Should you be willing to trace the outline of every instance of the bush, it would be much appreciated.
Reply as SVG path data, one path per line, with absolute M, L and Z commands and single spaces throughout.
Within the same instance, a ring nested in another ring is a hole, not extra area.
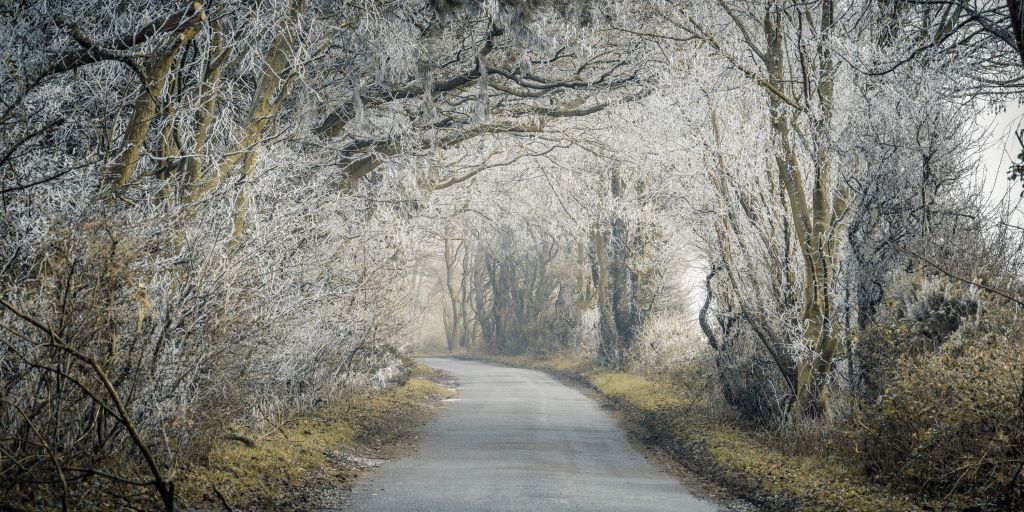
M 61 216 L 41 211 L 32 203 L 8 217 L 23 221 L 13 236 L 0 239 L 0 296 L 4 301 L 0 316 L 0 496 L 50 509 L 58 497 L 68 504 L 86 487 L 93 502 L 116 500 L 138 493 L 109 483 L 152 482 L 166 504 L 173 501 L 172 479 L 181 467 L 202 459 L 232 431 L 264 431 L 340 398 L 353 387 L 382 386 L 403 376 L 399 348 L 410 324 L 399 301 L 405 297 L 402 260 L 389 259 L 395 245 L 382 240 L 378 250 L 344 251 L 344 234 L 331 234 L 335 214 L 285 216 L 276 211 L 252 216 L 253 234 L 228 248 L 222 204 L 192 211 L 171 205 L 139 209 L 115 209 L 98 202 L 87 210 Z M 293 231 L 286 221 L 298 218 L 308 239 L 301 244 L 286 236 Z M 180 221 L 198 218 L 193 227 Z
M 1018 312 L 1007 306 L 991 306 L 975 321 L 970 321 L 944 338 L 935 350 L 921 350 L 922 343 L 938 341 L 921 331 L 920 318 L 907 318 L 897 326 L 874 332 L 873 336 L 890 335 L 889 346 L 902 348 L 903 354 L 890 363 L 885 384 L 875 400 L 865 408 L 863 422 L 866 427 L 863 440 L 869 471 L 916 488 L 969 491 L 979 496 L 1001 496 L 1002 506 L 1020 499 L 1024 479 L 1020 474 L 1024 458 L 1024 324 L 1018 317 Z
M 885 392 L 890 374 L 901 367 L 904 359 L 922 354 L 935 352 L 960 328 L 966 318 L 978 313 L 980 305 L 974 292 L 961 284 L 935 278 L 928 278 L 917 275 L 910 275 L 897 280 L 893 285 L 885 304 L 875 319 L 877 324 L 861 333 L 857 350 L 857 354 L 865 391 L 869 399 L 874 399 Z
M 692 323 L 682 316 L 661 313 L 646 319 L 642 329 L 627 353 L 627 366 L 635 370 L 666 370 L 681 366 L 703 353 L 707 346 L 706 342 L 693 330 Z

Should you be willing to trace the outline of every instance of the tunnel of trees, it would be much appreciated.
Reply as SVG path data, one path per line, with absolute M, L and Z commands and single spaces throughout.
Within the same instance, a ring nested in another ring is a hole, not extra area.
M 1024 98 L 1022 11 L 1018 0 L 607 1 L 597 0 L 214 0 L 200 1 L 10 0 L 0 9 L 0 492 L 45 485 L 62 492 L 64 508 L 76 508 L 75 490 L 96 479 L 147 489 L 173 509 L 177 469 L 240 427 L 259 429 L 356 389 L 379 388 L 406 370 L 404 355 L 434 326 L 446 351 L 505 354 L 584 353 L 611 370 L 673 362 L 681 350 L 707 359 L 703 377 L 742 420 L 774 430 L 874 421 L 874 467 L 936 482 L 999 482 L 1024 493 L 1024 327 L 1021 322 L 1024 227 L 1018 192 L 1022 158 L 1001 161 L 992 174 L 992 119 L 1009 116 Z M 956 456 L 914 444 L 920 431 L 930 431 L 937 447 L 959 445 Z M 940 429 L 920 418 L 945 417 Z

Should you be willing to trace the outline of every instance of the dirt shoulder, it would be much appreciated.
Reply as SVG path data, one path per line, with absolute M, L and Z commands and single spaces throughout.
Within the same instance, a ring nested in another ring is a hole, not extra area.
M 588 390 L 616 411 L 626 429 L 668 469 L 693 487 L 725 504 L 730 510 L 885 511 L 960 510 L 962 506 L 954 501 L 934 502 L 910 496 L 870 480 L 835 456 L 810 455 L 800 450 L 788 450 L 768 434 L 745 429 L 708 413 L 706 404 L 689 400 L 686 393 L 665 377 L 603 370 L 584 360 L 561 357 L 538 359 L 523 357 L 473 355 L 464 357 L 513 366 L 542 370 L 569 384 Z
M 447 374 L 416 364 L 409 379 L 402 385 L 389 390 L 348 398 L 311 416 L 295 418 L 271 433 L 248 440 L 229 440 L 214 449 L 206 463 L 188 468 L 179 479 L 179 499 L 183 508 L 191 510 L 309 510 L 336 506 L 342 502 L 358 477 L 389 459 L 405 456 L 416 449 L 422 427 L 438 413 L 445 399 L 451 396 L 453 384 Z

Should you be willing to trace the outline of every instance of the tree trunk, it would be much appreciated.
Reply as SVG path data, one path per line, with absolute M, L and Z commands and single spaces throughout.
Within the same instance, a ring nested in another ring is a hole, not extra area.
M 215 177 L 207 177 L 211 181 L 208 185 L 204 183 L 203 170 L 203 160 L 207 152 L 206 146 L 217 106 L 218 96 L 218 87 L 225 61 L 230 53 L 229 49 L 223 48 L 223 37 L 219 21 L 213 20 L 210 24 L 213 33 L 210 52 L 207 58 L 207 63 L 200 91 L 201 102 L 194 119 L 195 131 L 194 143 L 191 156 L 186 164 L 185 177 L 185 185 L 183 189 L 183 197 L 189 202 L 195 202 L 201 197 L 203 193 L 216 185 Z
M 163 93 L 171 67 L 179 51 L 194 37 L 198 30 L 198 22 L 203 16 L 200 11 L 178 34 L 173 45 L 162 53 L 150 58 L 145 69 L 145 80 L 135 101 L 132 116 L 129 121 L 122 139 L 121 150 L 114 162 L 108 169 L 107 181 L 113 194 L 128 185 L 137 167 L 146 139 L 156 115 L 158 103 Z
M 305 0 L 291 0 L 288 5 L 286 17 L 280 24 L 263 67 L 256 91 L 248 125 L 245 128 L 235 151 L 221 163 L 217 180 L 204 185 L 203 192 L 211 190 L 230 174 L 235 165 L 241 162 L 241 173 L 243 177 L 240 190 L 236 201 L 232 235 L 232 243 L 239 242 L 244 232 L 250 202 L 249 181 L 258 160 L 260 146 L 264 131 L 277 111 L 281 103 L 288 95 L 291 79 L 294 75 L 288 70 L 289 59 L 298 36 L 298 19 L 304 8 Z
M 805 268 L 805 278 L 802 298 L 803 352 L 797 364 L 796 414 L 800 417 L 818 417 L 827 407 L 825 384 L 840 343 L 831 326 L 833 304 L 830 288 L 833 280 L 840 226 L 838 222 L 846 206 L 842 191 L 837 196 L 832 183 L 833 152 L 831 148 L 831 131 L 834 89 L 833 76 L 835 68 L 831 53 L 829 35 L 833 29 L 833 0 L 824 0 L 821 4 L 821 34 L 816 48 L 819 64 L 816 93 L 820 111 L 812 121 L 815 152 L 815 171 L 809 205 L 804 190 L 804 184 L 791 135 L 791 129 L 780 98 L 769 91 L 768 97 L 772 128 L 780 148 L 776 160 L 786 197 L 786 201 Z M 764 30 L 768 44 L 765 59 L 769 83 L 778 91 L 787 91 L 786 69 L 784 65 L 783 33 L 780 27 L 782 21 L 780 7 L 774 6 L 768 9 L 764 18 Z

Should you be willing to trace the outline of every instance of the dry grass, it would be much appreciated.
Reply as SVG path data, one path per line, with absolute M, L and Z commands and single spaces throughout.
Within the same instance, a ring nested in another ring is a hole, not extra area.
M 670 383 L 664 380 L 656 380 L 651 378 L 629 373 L 604 371 L 589 373 L 586 377 L 592 386 L 604 394 L 624 401 L 633 407 L 643 412 L 665 412 L 678 410 L 688 406 L 689 402 L 682 393 Z
M 800 510 L 814 511 L 827 510 L 860 511 L 904 511 L 923 510 L 913 500 L 869 481 L 856 467 L 851 467 L 834 458 L 817 455 L 797 455 L 785 452 L 757 435 L 724 424 L 706 424 L 704 431 L 675 431 L 680 438 L 700 440 L 715 464 L 726 471 L 755 482 L 758 487 L 770 493 L 792 497 Z
M 451 394 L 448 389 L 436 382 L 440 378 L 436 371 L 421 365 L 416 365 L 409 380 L 402 386 L 379 393 L 344 398 L 315 415 L 293 418 L 278 430 L 265 435 L 252 447 L 236 441 L 226 441 L 212 450 L 206 463 L 189 468 L 179 479 L 179 494 L 186 503 L 216 502 L 215 488 L 233 505 L 273 502 L 290 489 L 324 472 L 328 455 L 332 450 L 360 451 L 363 434 L 377 429 L 389 422 L 408 415 L 411 410 L 425 408 L 429 402 L 439 400 Z M 344 480 L 352 478 L 354 473 L 339 475 Z

